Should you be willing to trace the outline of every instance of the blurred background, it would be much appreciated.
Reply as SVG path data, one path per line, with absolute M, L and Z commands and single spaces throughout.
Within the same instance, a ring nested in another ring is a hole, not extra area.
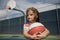
M 15 0 L 16 2 L 16 6 L 17 4 L 16 8 L 24 11 L 24 13 L 26 13 L 26 9 L 30 7 L 34 7 L 37 8 L 40 13 L 40 22 L 44 24 L 46 28 L 48 28 L 49 31 L 50 29 L 50 36 L 47 38 L 42 40 L 59 40 L 60 40 L 59 37 L 60 39 L 60 0 Z M 24 15 L 20 12 L 12 10 L 13 11 L 7 12 L 6 16 L 3 16 L 2 18 L 1 14 L 3 13 L 5 13 L 6 10 L 5 9 L 7 4 L 9 0 L 0 0 L 0 39 L 3 40 L 1 39 L 6 40 L 22 40 L 20 39 L 24 40 L 26 40 L 24 39 L 29 40 L 25 38 L 23 36 L 23 25 L 25 22 Z M 4 15 L 5 14 L 3 14 L 3 15 Z M 52 38 L 53 38 L 54 39 L 52 39 Z

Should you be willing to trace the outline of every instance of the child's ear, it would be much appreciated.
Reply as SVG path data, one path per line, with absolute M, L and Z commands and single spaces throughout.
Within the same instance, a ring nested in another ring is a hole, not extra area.
M 38 18 L 37 14 L 36 17 L 37 18 Z

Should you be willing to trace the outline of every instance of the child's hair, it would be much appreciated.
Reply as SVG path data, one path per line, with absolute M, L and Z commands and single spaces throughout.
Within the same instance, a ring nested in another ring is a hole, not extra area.
M 36 20 L 36 22 L 39 22 L 39 13 L 37 9 L 33 7 L 31 7 L 27 9 L 26 14 L 28 14 L 29 10 L 32 10 L 34 14 L 35 13 L 36 13 L 38 17 Z

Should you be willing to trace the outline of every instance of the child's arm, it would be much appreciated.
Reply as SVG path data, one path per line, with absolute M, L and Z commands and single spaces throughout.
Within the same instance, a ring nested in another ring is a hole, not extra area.
M 28 24 L 24 24 L 24 29 L 23 33 L 25 37 L 32 39 L 34 39 L 35 35 L 31 35 L 28 33 L 29 27 L 29 25 Z
M 24 33 L 23 33 L 25 37 L 32 39 L 35 39 L 36 35 L 32 35 L 28 34 L 28 31 L 24 31 Z
M 49 30 L 46 28 L 45 27 L 45 31 L 39 35 L 38 34 L 40 40 L 41 39 L 42 39 L 46 37 L 50 34 Z

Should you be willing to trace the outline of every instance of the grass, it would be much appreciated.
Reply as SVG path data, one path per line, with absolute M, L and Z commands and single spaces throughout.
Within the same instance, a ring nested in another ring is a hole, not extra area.
M 54 38 L 46 38 L 42 40 L 60 40 L 58 37 L 58 39 Z
M 0 36 L 0 40 L 29 40 L 27 39 L 22 36 Z M 46 37 L 48 38 L 42 39 L 45 40 L 60 40 L 60 38 L 50 38 Z

